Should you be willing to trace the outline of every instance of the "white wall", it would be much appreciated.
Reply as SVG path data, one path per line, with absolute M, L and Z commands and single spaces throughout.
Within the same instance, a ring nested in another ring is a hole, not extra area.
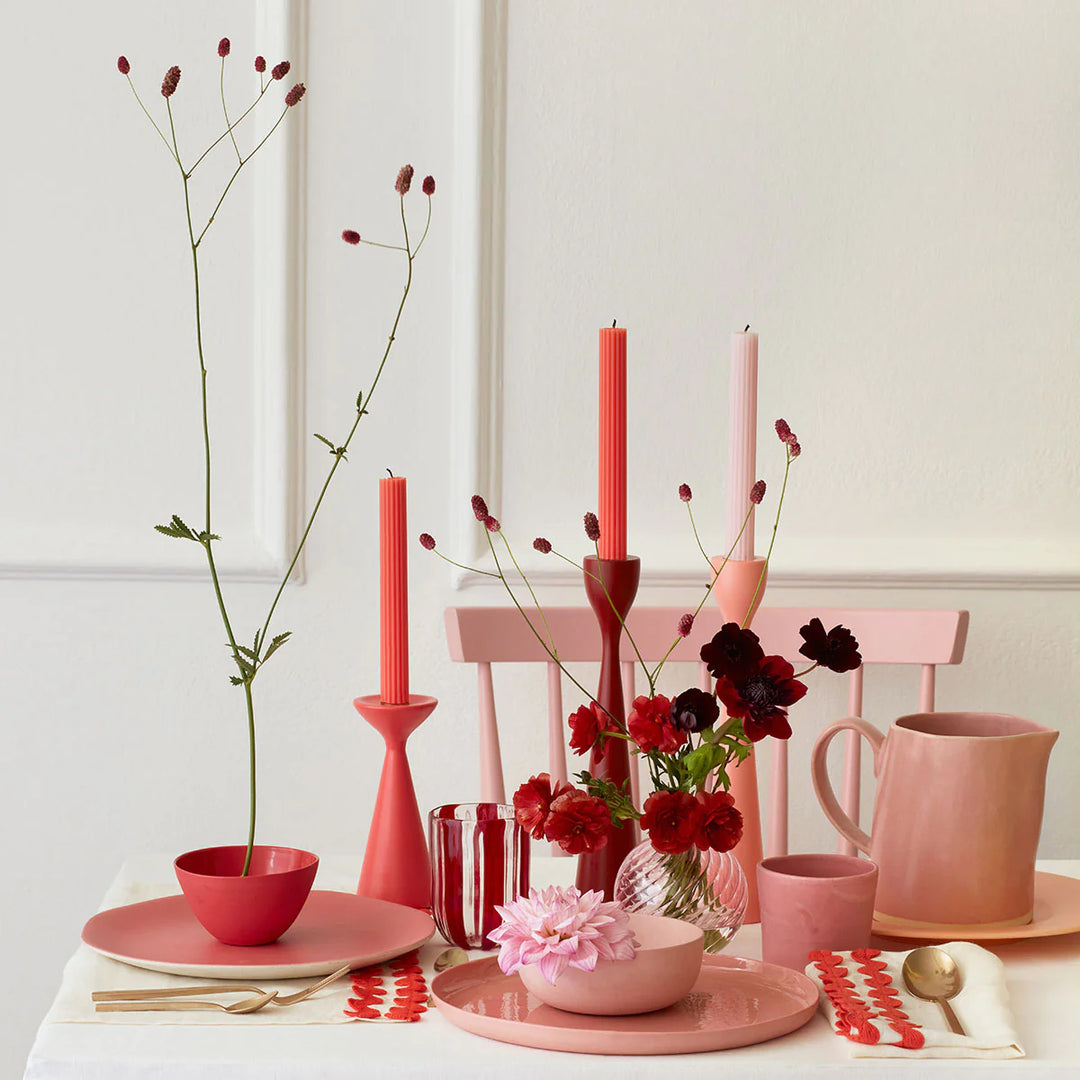
M 472 543 L 467 497 L 478 483 L 522 550 L 537 532 L 578 551 L 580 513 L 595 505 L 595 329 L 615 317 L 631 331 L 631 545 L 645 560 L 641 602 L 678 602 L 696 592 L 692 550 L 673 488 L 690 481 L 706 537 L 722 537 L 726 335 L 749 320 L 761 333 L 762 475 L 777 480 L 768 423 L 785 414 L 804 444 L 776 556 L 772 602 L 970 608 L 973 621 L 965 664 L 939 674 L 939 705 L 1017 711 L 1063 728 L 1052 766 L 1042 854 L 1069 855 L 1079 803 L 1068 779 L 1080 742 L 1069 704 L 1079 688 L 1077 444 L 1070 427 L 1078 389 L 1076 87 L 1071 45 L 1080 29 L 1074 5 L 1042 3 L 522 3 L 490 7 L 478 52 L 472 4 L 319 2 L 302 17 L 294 75 L 308 84 L 290 154 L 251 163 L 208 242 L 206 292 L 221 530 L 235 576 L 226 584 L 242 625 L 254 624 L 268 601 L 296 470 L 307 503 L 329 464 L 309 432 L 340 433 L 384 343 L 403 269 L 391 253 L 342 245 L 342 227 L 394 240 L 396 168 L 406 160 L 439 178 L 435 218 L 385 384 L 307 550 L 305 583 L 288 589 L 279 626 L 297 634 L 258 682 L 262 838 L 332 852 L 362 849 L 382 752 L 348 703 L 378 684 L 376 478 L 387 467 L 410 477 L 410 526 L 467 555 Z M 4 366 L 0 604 L 5 613 L 3 806 L 8 848 L 0 932 L 10 982 L 29 986 L 25 1001 L 4 1006 L 0 1072 L 16 1074 L 84 921 L 126 855 L 244 839 L 245 727 L 197 551 L 156 536 L 149 525 L 198 504 L 200 451 L 187 258 L 176 175 L 113 65 L 124 51 L 149 102 L 171 62 L 185 69 L 175 101 L 181 132 L 209 132 L 216 118 L 216 39 L 233 37 L 237 96 L 251 55 L 283 31 L 275 4 L 197 3 L 170 9 L 118 0 L 90 9 L 71 3 L 10 13 L 5 144 L 0 352 Z M 413 686 L 442 700 L 415 740 L 412 766 L 424 805 L 475 795 L 473 679 L 447 663 L 439 613 L 446 604 L 503 602 L 481 582 L 456 589 L 444 565 L 416 550 L 412 570 Z M 502 679 L 508 779 L 524 778 L 544 761 L 542 681 L 534 672 Z M 844 706 L 843 680 L 819 680 L 797 717 L 793 761 Z M 915 675 L 901 671 L 868 681 L 867 715 L 883 722 L 914 702 Z M 793 849 L 832 845 L 804 775 L 795 769 Z M 293 259 L 282 204 L 293 167 L 306 179 L 295 222 L 306 242 Z M 579 591 L 552 579 L 544 592 L 554 603 L 577 603 Z M 477 62 L 486 85 L 475 142 Z M 283 282 L 303 301 L 291 320 Z

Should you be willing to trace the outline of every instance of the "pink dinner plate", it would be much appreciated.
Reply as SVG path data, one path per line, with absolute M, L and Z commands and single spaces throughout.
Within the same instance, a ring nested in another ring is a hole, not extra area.
M 819 994 L 814 983 L 800 972 L 750 959 L 707 955 L 700 974 L 689 994 L 676 1004 L 656 1012 L 623 1016 L 594 1016 L 565 1012 L 542 1003 L 527 991 L 518 975 L 503 975 L 495 957 L 473 961 L 436 975 L 430 988 L 441 1012 L 456 1025 L 472 1033 L 498 1041 L 537 1048 L 599 1054 L 642 1055 L 702 1052 L 754 1044 L 790 1033 L 805 1024 L 816 1012 Z
M 1030 923 L 1020 926 L 987 927 L 978 925 L 950 925 L 915 923 L 891 919 L 876 912 L 872 928 L 876 935 L 897 940 L 943 942 L 959 940 L 1008 942 L 1080 932 L 1080 879 L 1043 872 L 1036 872 L 1033 917 Z
M 106 910 L 92 917 L 83 928 L 82 941 L 99 953 L 137 967 L 172 974 L 219 979 L 288 979 L 328 974 L 348 963 L 353 969 L 395 957 L 425 943 L 434 934 L 434 923 L 426 912 L 349 893 L 314 890 L 294 924 L 276 943 L 246 947 L 225 945 L 214 938 L 198 923 L 183 896 L 171 896 Z

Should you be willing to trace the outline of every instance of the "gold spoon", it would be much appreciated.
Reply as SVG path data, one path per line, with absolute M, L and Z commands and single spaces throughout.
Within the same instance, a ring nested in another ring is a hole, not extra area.
M 937 1002 L 941 1007 L 951 1032 L 961 1035 L 967 1035 L 947 1000 L 957 995 L 962 987 L 961 973 L 954 959 L 942 949 L 933 945 L 912 950 L 905 959 L 902 966 L 902 973 L 906 987 L 914 996 L 924 1000 Z
M 96 1012 L 176 1011 L 204 1011 L 217 1009 L 232 1014 L 254 1013 L 266 1005 L 276 996 L 274 991 L 239 1001 L 226 1006 L 216 1002 L 183 1000 L 129 1001 L 98 1002 L 95 1007 Z
M 436 957 L 433 966 L 435 972 L 439 973 L 452 967 L 468 962 L 469 958 L 468 954 L 465 950 L 458 947 L 452 947 L 445 950 Z

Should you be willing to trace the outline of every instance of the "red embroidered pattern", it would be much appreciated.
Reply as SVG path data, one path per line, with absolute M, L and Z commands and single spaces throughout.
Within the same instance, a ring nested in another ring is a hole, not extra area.
M 350 976 L 352 983 L 352 992 L 355 996 L 348 999 L 343 1015 L 363 1019 L 380 1019 L 382 1014 L 378 1008 L 386 994 L 381 972 L 381 965 L 374 965 L 353 971 Z
M 351 972 L 353 998 L 349 998 L 343 1014 L 348 1017 L 366 1020 L 393 1020 L 414 1022 L 420 1020 L 427 1007 L 428 990 L 426 980 L 418 961 L 418 951 L 413 951 L 388 963 L 395 979 L 393 1004 L 383 1013 L 387 992 L 383 977 L 384 965 L 376 964 Z
M 877 1004 L 879 1016 L 886 1020 L 890 1028 L 902 1037 L 900 1045 L 906 1048 L 918 1049 L 924 1046 L 925 1040 L 919 1026 L 910 1022 L 908 1015 L 901 1010 L 901 1001 L 889 975 L 885 973 L 886 964 L 876 959 L 880 954 L 880 949 L 860 949 L 852 951 L 852 958 L 861 965 L 859 969 L 869 987 L 868 996 Z
M 901 1009 L 901 1000 L 891 982 L 891 977 L 885 973 L 886 963 L 875 959 L 881 952 L 875 949 L 859 949 L 851 954 L 868 987 L 867 996 L 873 1004 L 869 1004 L 856 993 L 842 956 L 825 950 L 812 951 L 810 958 L 820 973 L 822 985 L 836 1013 L 836 1032 L 859 1043 L 874 1044 L 880 1041 L 881 1032 L 874 1020 L 884 1020 L 900 1038 L 899 1046 L 914 1049 L 923 1047 L 925 1040 L 922 1032 Z

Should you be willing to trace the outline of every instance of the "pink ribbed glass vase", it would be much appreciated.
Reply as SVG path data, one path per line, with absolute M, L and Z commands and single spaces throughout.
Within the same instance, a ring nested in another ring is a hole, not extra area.
M 705 932 L 705 952 L 718 953 L 730 942 L 742 925 L 748 901 L 746 878 L 733 852 L 700 851 L 695 846 L 679 854 L 668 854 L 656 850 L 648 838 L 635 847 L 620 866 L 615 884 L 615 899 L 629 912 L 640 912 L 674 917 L 698 926 Z

